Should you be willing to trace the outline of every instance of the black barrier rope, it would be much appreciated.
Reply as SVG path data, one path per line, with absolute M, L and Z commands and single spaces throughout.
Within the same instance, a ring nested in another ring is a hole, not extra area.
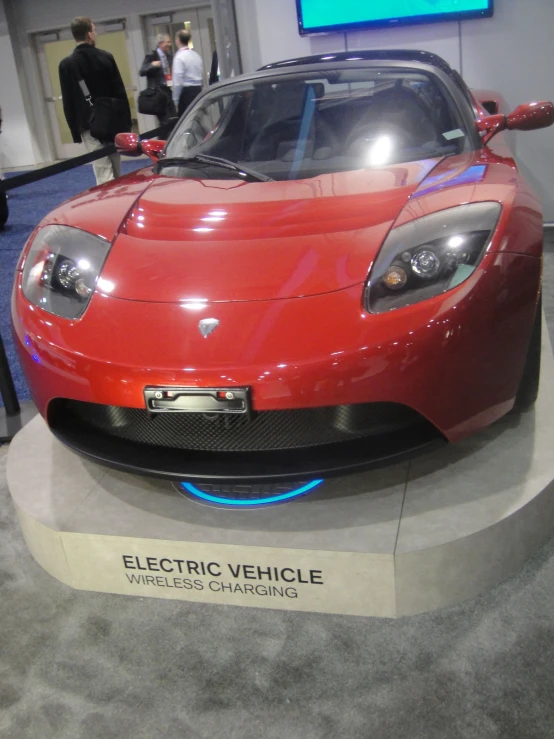
M 5 192 L 69 170 L 107 156 L 116 152 L 116 148 L 114 144 L 109 144 L 101 149 L 67 160 L 0 181 L 0 192 Z M 142 140 L 168 134 L 174 125 L 171 121 L 170 123 L 139 135 L 139 139 Z

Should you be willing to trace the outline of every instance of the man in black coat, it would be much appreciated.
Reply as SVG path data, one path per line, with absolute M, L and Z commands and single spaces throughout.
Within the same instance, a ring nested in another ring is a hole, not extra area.
M 88 151 L 94 151 L 103 147 L 106 142 L 101 142 L 90 134 L 90 124 L 91 108 L 79 83 L 79 76 L 85 82 L 93 102 L 100 97 L 116 98 L 126 102 L 124 108 L 130 131 L 131 115 L 124 83 L 114 58 L 110 53 L 96 48 L 96 30 L 93 22 L 87 17 L 76 17 L 71 24 L 71 30 L 77 45 L 71 55 L 62 60 L 59 66 L 59 73 L 64 111 L 66 119 L 75 143 L 83 142 Z M 98 185 L 120 176 L 120 155 L 116 153 L 92 162 L 97 183 Z
M 159 34 L 157 37 L 157 48 L 152 52 L 147 54 L 139 71 L 139 75 L 147 77 L 147 89 L 161 90 L 167 97 L 167 102 L 165 111 L 160 113 L 157 117 L 160 125 L 164 125 L 168 123 L 170 118 L 175 117 L 176 113 L 172 98 L 171 89 L 171 73 L 173 57 L 171 53 L 171 38 L 167 35 Z

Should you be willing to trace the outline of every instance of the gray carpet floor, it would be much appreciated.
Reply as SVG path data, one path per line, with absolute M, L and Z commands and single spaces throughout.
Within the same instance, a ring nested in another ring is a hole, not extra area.
M 554 736 L 554 538 L 517 575 L 483 596 L 439 612 L 394 621 L 216 606 L 73 591 L 50 577 L 34 562 L 23 543 L 5 481 L 6 446 L 0 448 L 0 733 L 2 739 L 391 739 L 541 739 Z M 544 306 L 551 332 L 554 326 L 554 238 L 545 259 Z

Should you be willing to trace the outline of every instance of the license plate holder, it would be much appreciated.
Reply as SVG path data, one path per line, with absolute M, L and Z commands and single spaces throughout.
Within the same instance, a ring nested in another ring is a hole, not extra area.
M 169 413 L 202 413 L 237 414 L 251 414 L 250 387 L 230 388 L 152 387 L 146 387 L 144 393 L 146 408 L 150 414 Z

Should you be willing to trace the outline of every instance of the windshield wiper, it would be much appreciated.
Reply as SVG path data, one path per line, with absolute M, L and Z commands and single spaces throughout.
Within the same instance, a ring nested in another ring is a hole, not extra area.
M 229 160 L 215 156 L 204 154 L 197 154 L 187 157 L 172 157 L 159 160 L 156 166 L 160 169 L 166 166 L 177 166 L 190 163 L 197 163 L 218 166 L 233 171 L 237 173 L 246 175 L 252 179 L 260 182 L 273 181 L 273 178 L 245 167 Z

